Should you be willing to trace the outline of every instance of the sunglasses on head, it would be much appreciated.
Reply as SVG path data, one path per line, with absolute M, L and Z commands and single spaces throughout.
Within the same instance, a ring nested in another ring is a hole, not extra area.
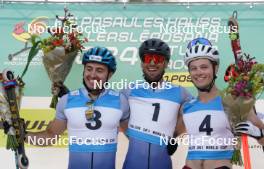
M 154 64 L 164 63 L 165 59 L 165 57 L 161 55 L 157 54 L 147 53 L 149 54 L 145 54 L 143 60 L 144 63 L 147 64 L 151 63 L 152 59 L 153 60 Z
M 194 46 L 198 44 L 207 45 L 208 45 L 212 46 L 211 42 L 207 39 L 205 38 L 195 38 L 197 39 L 192 39 L 194 40 L 190 41 L 187 47 L 189 49 Z

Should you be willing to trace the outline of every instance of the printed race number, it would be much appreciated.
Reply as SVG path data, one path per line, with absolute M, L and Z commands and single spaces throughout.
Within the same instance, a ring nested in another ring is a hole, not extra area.
M 152 121 L 157 121 L 158 119 L 159 114 L 160 110 L 160 103 L 153 103 L 152 106 L 156 107 L 154 109 L 154 113 L 152 119 Z
M 213 131 L 213 127 L 212 129 L 210 124 L 211 120 L 211 115 L 206 115 L 206 116 L 199 127 L 199 131 L 201 132 L 205 132 L 207 133 L 205 134 L 210 136 L 212 131 Z
M 99 129 L 102 125 L 102 122 L 100 121 L 101 113 L 99 111 L 95 110 L 94 111 L 95 118 L 94 116 L 93 121 L 86 123 L 85 124 L 88 129 L 93 130 Z

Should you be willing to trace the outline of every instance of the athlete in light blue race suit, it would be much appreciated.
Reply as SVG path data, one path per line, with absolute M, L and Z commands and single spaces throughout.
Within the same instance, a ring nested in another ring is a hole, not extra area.
M 124 108 L 121 107 L 121 105 L 127 105 L 126 100 L 118 93 L 111 90 L 106 90 L 100 94 L 100 95 L 94 103 L 94 111 L 95 115 L 94 120 L 90 122 L 86 120 L 85 113 L 87 109 L 87 103 L 92 100 L 88 96 L 88 91 L 84 88 L 78 90 L 70 92 L 69 94 L 63 96 L 58 105 L 57 110 L 56 119 L 61 120 L 67 121 L 67 125 L 69 141 L 69 165 L 68 169 L 115 169 L 115 159 L 117 144 L 117 138 L 118 128 L 119 122 L 127 119 L 129 114 L 123 114 Z
M 129 138 L 129 146 L 128 151 L 125 162 L 123 168 L 126 169 L 135 169 L 133 168 L 142 169 L 168 169 L 172 168 L 172 163 L 167 151 L 166 145 L 162 138 L 168 138 L 173 137 L 173 135 L 177 121 L 179 106 L 185 101 L 184 98 L 188 96 L 186 91 L 182 87 L 176 86 L 171 85 L 171 89 L 156 89 L 155 91 L 148 89 L 141 88 L 130 90 L 127 94 L 129 102 L 130 108 L 130 112 L 129 125 L 127 130 L 127 134 Z M 166 84 L 170 84 L 166 82 L 162 82 Z
M 28 141 L 30 136 L 38 139 L 47 138 L 53 138 L 63 133 L 68 128 L 69 146 L 69 160 L 68 169 L 115 169 L 115 158 L 117 146 L 117 138 L 119 125 L 122 126 L 122 122 L 129 118 L 129 114 L 128 101 L 124 95 L 112 90 L 105 89 L 99 84 L 105 84 L 116 70 L 116 62 L 114 57 L 108 49 L 99 47 L 94 47 L 84 53 L 82 62 L 84 66 L 83 77 L 83 83 L 84 87 L 70 92 L 61 98 L 56 108 L 56 118 L 50 123 L 45 131 L 36 133 L 30 133 L 26 136 Z M 47 143 L 48 146 L 51 143 Z
M 180 106 L 186 99 L 190 97 L 189 93 L 183 88 L 179 86 L 175 86 L 168 82 L 163 81 L 162 78 L 166 67 L 170 57 L 170 49 L 166 43 L 158 39 L 150 39 L 144 42 L 143 42 L 139 50 L 139 54 L 142 62 L 142 67 L 145 81 L 141 83 L 136 83 L 130 86 L 131 88 L 123 91 L 123 92 L 129 100 L 130 112 L 129 124 L 126 133 L 129 139 L 129 147 L 123 167 L 123 169 L 172 169 L 172 163 L 166 147 L 166 142 L 161 139 L 167 139 L 173 137 L 175 129 L 177 123 L 178 113 Z M 159 85 L 153 88 L 148 86 L 155 83 Z
M 210 41 L 204 38 L 197 38 L 190 42 L 184 59 L 185 63 L 188 68 L 193 83 L 198 91 L 198 97 L 183 104 L 182 109 L 183 117 L 187 132 L 189 136 L 189 148 L 186 160 L 186 164 L 183 169 L 228 169 L 232 168 L 231 160 L 233 153 L 233 149 L 236 142 L 232 133 L 230 125 L 226 113 L 225 113 L 222 101 L 215 83 L 216 76 L 219 66 L 219 55 L 217 50 L 211 45 Z

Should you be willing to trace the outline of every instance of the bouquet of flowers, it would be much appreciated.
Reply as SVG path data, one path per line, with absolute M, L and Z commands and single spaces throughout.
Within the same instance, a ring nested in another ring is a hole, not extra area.
M 51 36 L 42 40 L 38 35 L 32 35 L 31 39 L 32 45 L 28 58 L 28 62 L 23 72 L 22 77 L 27 70 L 28 66 L 30 62 L 40 49 L 42 50 L 44 55 L 43 58 L 43 63 L 49 77 L 52 82 L 54 86 L 61 86 L 64 82 L 66 78 L 79 51 L 82 51 L 83 47 L 83 43 L 88 42 L 87 38 L 82 38 L 82 34 L 76 30 L 76 24 L 70 21 L 70 18 L 74 16 L 70 13 L 66 7 L 64 10 L 65 14 L 62 18 L 58 16 L 55 17 L 62 22 L 61 26 L 52 29 L 48 29 L 48 32 Z M 53 96 L 50 107 L 54 108 L 56 106 L 58 99 L 58 95 L 59 91 L 53 92 Z
M 231 64 L 226 71 L 224 79 L 228 84 L 227 88 L 224 90 L 223 97 L 223 103 L 225 111 L 228 115 L 232 129 L 238 122 L 246 121 L 249 113 L 252 110 L 255 103 L 256 97 L 262 93 L 264 89 L 264 64 L 260 64 L 256 62 L 253 58 L 246 54 L 237 59 L 237 64 Z M 234 153 L 233 161 L 238 162 L 237 164 L 241 165 L 242 164 L 240 151 L 241 141 L 242 140 L 238 139 L 239 143 Z

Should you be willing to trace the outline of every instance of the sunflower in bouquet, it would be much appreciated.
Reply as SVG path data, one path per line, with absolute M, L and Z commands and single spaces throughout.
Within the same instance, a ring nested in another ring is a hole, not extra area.
M 62 17 L 56 16 L 57 20 L 61 21 L 61 26 L 56 27 L 52 28 L 48 28 L 47 31 L 50 35 L 48 38 L 42 39 L 37 35 L 32 35 L 31 39 L 32 47 L 29 53 L 28 57 L 28 61 L 26 66 L 22 74 L 22 78 L 26 72 L 28 68 L 29 64 L 33 58 L 41 49 L 43 53 L 43 64 L 50 79 L 54 87 L 55 86 L 62 86 L 66 78 L 69 73 L 73 63 L 78 53 L 82 51 L 84 48 L 83 44 L 89 41 L 87 38 L 83 38 L 83 35 L 76 29 L 77 25 L 70 19 L 74 17 L 69 12 L 66 7 L 64 10 L 65 15 Z M 50 107 L 54 108 L 56 106 L 58 99 L 59 92 L 60 91 L 56 90 L 52 93 L 53 95 Z
M 234 128 L 235 124 L 240 123 L 238 122 L 246 121 L 249 113 L 253 109 L 257 96 L 263 92 L 264 88 L 264 64 L 257 63 L 254 58 L 247 54 L 243 54 L 237 61 L 237 64 L 232 64 L 227 68 L 224 79 L 228 84 L 227 88 L 224 90 L 223 97 L 223 102 L 224 108 L 228 115 L 232 128 Z M 238 145 L 234 153 L 234 161 L 238 161 L 240 154 L 241 141 L 242 140 L 238 139 Z M 240 161 L 236 164 L 242 164 Z

